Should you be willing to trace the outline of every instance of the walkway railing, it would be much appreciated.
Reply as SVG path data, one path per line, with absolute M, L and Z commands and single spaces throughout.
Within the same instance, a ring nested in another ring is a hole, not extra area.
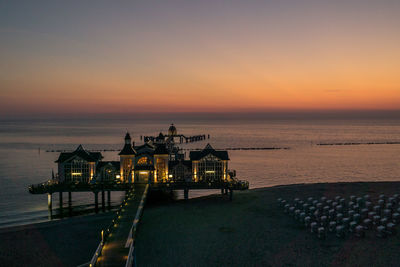
M 131 191 L 126 196 L 122 203 L 115 214 L 115 215 L 112 221 L 106 229 L 101 231 L 101 240 L 89 264 L 90 267 L 94 267 L 98 259 L 101 255 L 102 250 L 107 239 L 112 232 L 113 230 L 116 226 L 121 213 L 123 208 L 128 200 L 132 197 L 134 193 L 135 192 Z
M 135 247 L 135 239 L 137 230 L 141 217 L 143 213 L 144 206 L 147 198 L 147 194 L 149 189 L 149 184 L 147 184 L 141 200 L 132 225 L 130 233 L 131 233 L 131 240 L 129 252 L 127 261 L 125 267 L 129 267 L 136 266 Z

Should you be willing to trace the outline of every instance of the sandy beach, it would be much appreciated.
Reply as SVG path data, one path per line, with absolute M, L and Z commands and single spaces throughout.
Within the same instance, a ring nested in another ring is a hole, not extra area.
M 368 231 L 364 240 L 352 236 L 341 240 L 329 233 L 326 240 L 319 240 L 307 231 L 291 217 L 284 213 L 282 208 L 277 205 L 276 198 L 281 197 L 288 199 L 325 196 L 331 198 L 337 195 L 345 196 L 370 194 L 372 198 L 377 198 L 381 192 L 389 195 L 400 192 L 400 182 L 386 183 L 347 183 L 295 185 L 258 189 L 235 193 L 233 202 L 229 202 L 227 196 L 216 195 L 172 203 L 154 206 L 148 205 L 145 210 L 137 241 L 137 250 L 138 266 L 369 266 L 399 266 L 400 260 L 400 235 L 381 239 L 375 236 L 374 231 Z
M 81 216 L 41 223 L 0 229 L 0 266 L 76 266 L 88 262 L 92 256 L 100 240 L 100 231 L 109 224 L 113 216 L 113 212 L 109 212 L 101 214 Z
M 368 231 L 365 238 L 361 239 L 351 236 L 341 240 L 329 233 L 326 240 L 319 240 L 283 211 L 275 201 L 279 197 L 287 199 L 325 196 L 331 198 L 337 195 L 345 196 L 370 194 L 374 201 L 381 193 L 388 195 L 400 192 L 400 182 L 381 182 L 377 183 L 348 183 L 293 185 L 256 189 L 240 192 L 235 192 L 233 202 L 229 201 L 228 196 L 218 194 L 188 200 L 170 201 L 166 203 L 147 203 L 136 241 L 138 266 L 367 266 L 398 266 L 400 261 L 400 234 L 384 239 L 376 237 L 373 231 Z M 2 266 L 76 266 L 89 261 L 99 241 L 99 233 L 111 220 L 113 212 L 77 217 L 31 225 L 0 229 L 0 261 Z

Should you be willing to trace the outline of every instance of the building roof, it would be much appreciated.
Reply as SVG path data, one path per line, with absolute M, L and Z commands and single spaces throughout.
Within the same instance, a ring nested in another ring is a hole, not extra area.
M 161 144 L 157 145 L 155 151 L 154 149 L 154 154 L 169 154 L 169 152 L 165 144 Z
M 138 155 L 139 154 L 148 154 L 152 155 L 153 154 L 155 150 L 155 146 L 152 145 L 148 143 L 146 143 L 140 146 L 136 146 L 135 149 Z
M 207 144 L 205 148 L 203 150 L 199 151 L 190 151 L 190 152 L 189 156 L 191 160 L 199 160 L 210 154 L 222 160 L 229 160 L 228 152 L 226 151 L 220 150 L 216 150 L 209 144 Z
M 174 161 L 169 161 L 169 169 L 171 169 L 180 164 L 182 164 L 186 167 L 190 169 L 192 168 L 192 161 L 190 160 L 176 160 Z
M 75 156 L 79 157 L 84 160 L 88 162 L 96 162 L 102 159 L 103 157 L 101 153 L 99 152 L 90 152 L 85 150 L 82 145 L 79 145 L 75 151 L 71 152 L 64 152 L 60 153 L 59 158 L 54 162 L 58 163 L 62 163 L 67 161 Z
M 119 155 L 136 155 L 137 153 L 134 148 L 133 148 L 131 144 L 125 144 L 123 148 L 120 152 Z

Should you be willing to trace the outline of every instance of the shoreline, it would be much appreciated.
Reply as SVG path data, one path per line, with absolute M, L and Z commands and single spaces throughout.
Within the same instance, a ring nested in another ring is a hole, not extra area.
M 231 203 L 227 195 L 215 194 L 193 198 L 187 201 L 179 200 L 164 202 L 149 202 L 146 206 L 137 237 L 137 248 L 138 266 L 158 265 L 177 266 L 193 265 L 200 266 L 265 265 L 269 266 L 292 265 L 325 266 L 334 264 L 339 266 L 373 264 L 380 266 L 390 266 L 400 261 L 397 251 L 400 239 L 398 235 L 383 240 L 370 235 L 361 240 L 353 237 L 342 240 L 330 235 L 326 240 L 319 240 L 301 227 L 277 205 L 276 200 L 279 196 L 286 199 L 326 196 L 332 198 L 337 195 L 347 197 L 352 194 L 359 195 L 370 194 L 373 200 L 381 193 L 388 195 L 400 192 L 400 182 L 387 181 L 385 182 L 348 182 L 282 185 L 251 189 L 244 191 L 235 191 Z M 102 213 L 85 215 L 44 222 L 0 228 L 0 261 L 7 266 L 31 265 L 36 266 L 76 266 L 88 262 L 93 254 L 100 240 L 100 231 L 107 226 L 114 215 L 113 211 Z M 375 253 L 382 254 L 385 262 L 377 262 L 379 257 L 371 257 Z

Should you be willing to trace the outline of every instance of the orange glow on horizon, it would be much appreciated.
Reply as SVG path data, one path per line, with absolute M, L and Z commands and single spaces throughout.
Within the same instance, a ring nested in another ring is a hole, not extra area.
M 73 8 L 77 4 L 60 2 L 47 11 L 28 6 L 25 10 L 29 16 L 22 16 L 19 4 L 9 6 L 12 16 L 4 16 L 8 26 L 0 29 L 2 38 L 0 70 L 0 119 L 14 115 L 37 114 L 160 112 L 226 112 L 288 110 L 385 110 L 400 109 L 400 49 L 399 20 L 400 3 L 387 4 L 379 2 L 363 5 L 301 1 L 296 4 L 265 1 L 254 3 L 221 5 L 205 0 L 198 3 L 190 2 L 183 8 L 172 3 L 153 4 L 149 3 L 121 4 L 124 8 L 106 2 L 98 7 L 111 17 L 107 22 L 90 5 Z M 61 12 L 68 23 L 56 23 L 52 12 Z

